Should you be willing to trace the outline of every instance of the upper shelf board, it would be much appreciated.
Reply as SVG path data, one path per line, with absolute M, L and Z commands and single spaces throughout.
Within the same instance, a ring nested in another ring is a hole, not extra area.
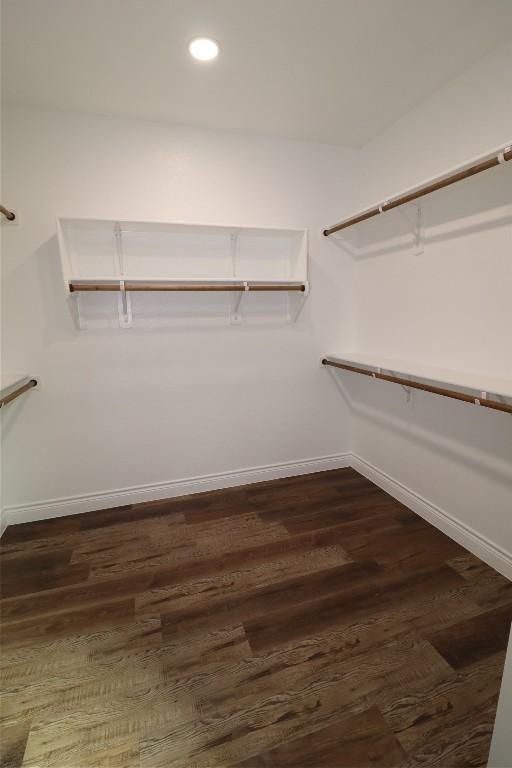
M 380 371 L 399 376 L 408 377 L 414 380 L 437 385 L 456 388 L 467 394 L 474 394 L 477 398 L 484 392 L 512 401 L 512 380 L 486 375 L 456 371 L 444 368 L 382 357 L 355 352 L 338 353 L 328 354 L 326 358 L 333 361 L 362 367 L 370 371 L 376 372 Z

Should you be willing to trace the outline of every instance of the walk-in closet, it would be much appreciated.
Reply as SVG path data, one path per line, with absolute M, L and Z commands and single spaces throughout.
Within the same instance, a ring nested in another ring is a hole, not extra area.
M 0 253 L 0 755 L 4 768 L 512 768 L 512 0 L 0 0 L 1 52 Z

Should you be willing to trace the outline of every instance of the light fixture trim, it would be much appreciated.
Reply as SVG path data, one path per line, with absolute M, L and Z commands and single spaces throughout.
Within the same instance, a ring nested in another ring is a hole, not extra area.
M 193 58 L 202 61 L 210 61 L 216 58 L 219 52 L 219 46 L 217 42 L 211 38 L 199 37 L 191 40 L 188 47 L 189 51 Z

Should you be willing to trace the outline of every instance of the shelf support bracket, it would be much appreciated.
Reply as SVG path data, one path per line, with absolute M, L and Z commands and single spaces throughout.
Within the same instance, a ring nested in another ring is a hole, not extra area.
M 68 304 L 75 328 L 78 330 L 87 330 L 87 324 L 80 311 L 80 303 L 81 301 L 79 292 L 74 292 L 68 294 Z
M 131 296 L 126 292 L 124 280 L 120 280 L 120 289 L 118 298 L 118 302 L 119 324 L 121 328 L 128 328 L 132 327 L 132 322 L 133 320 L 132 315 Z
M 244 294 L 250 290 L 250 288 L 247 281 L 243 281 L 242 285 L 242 289 L 236 297 L 235 300 L 232 312 L 232 324 L 240 324 L 242 321 L 242 317 L 240 312 L 240 308 L 242 300 Z
M 123 243 L 122 240 L 122 231 L 119 222 L 116 222 L 114 232 L 115 236 L 116 252 L 116 256 L 118 273 L 122 276 L 124 275 Z
M 422 255 L 424 251 L 423 232 L 423 213 L 421 203 L 412 202 L 408 204 L 413 215 L 410 216 L 406 210 L 406 206 L 394 209 L 406 220 L 410 227 L 413 238 L 413 246 L 415 255 Z
M 238 242 L 238 231 L 231 233 L 230 238 L 231 249 L 232 269 L 233 277 L 236 277 L 237 271 Z
M 132 325 L 132 315 L 131 296 L 125 291 L 125 282 L 123 278 L 124 274 L 124 263 L 122 233 L 120 223 L 116 221 L 115 228 L 116 256 L 118 272 L 121 276 L 119 285 L 118 306 L 119 324 L 121 328 L 130 328 Z
M 402 386 L 402 388 L 406 394 L 406 402 L 410 402 L 411 400 L 411 389 L 408 387 L 404 385 L 400 385 Z
M 309 293 L 309 281 L 306 281 L 305 284 L 304 291 L 300 292 L 300 295 L 294 299 L 292 297 L 290 293 L 288 294 L 289 312 L 289 322 L 296 323 L 302 311 L 307 297 Z M 292 313 L 292 305 L 295 304 L 294 311 Z

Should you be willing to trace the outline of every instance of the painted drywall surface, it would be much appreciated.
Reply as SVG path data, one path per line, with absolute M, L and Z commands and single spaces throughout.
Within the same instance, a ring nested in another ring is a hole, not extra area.
M 509 639 L 507 655 L 506 659 L 496 717 L 488 764 L 489 768 L 512 768 L 512 732 L 510 726 L 512 719 L 512 635 Z
M 326 217 L 348 203 L 355 153 L 328 146 L 255 138 L 111 118 L 25 108 L 6 109 L 4 125 L 5 197 L 21 215 L 18 228 L 4 232 L 4 365 L 38 375 L 42 387 L 4 413 L 4 507 L 285 462 L 340 453 L 350 448 L 349 412 L 321 369 L 320 358 L 341 330 L 349 341 L 351 332 L 350 281 L 351 259 L 326 247 L 319 232 Z M 154 329 L 142 328 L 76 331 L 66 305 L 60 270 L 55 225 L 55 216 L 71 216 L 310 228 L 310 295 L 298 323 L 279 327 L 215 326 L 204 323 Z
M 372 354 L 512 378 L 512 162 L 425 198 L 422 204 L 425 233 L 424 253 L 416 254 L 403 212 L 391 213 L 358 228 L 357 254 L 354 259 L 356 321 L 356 349 Z M 339 374 L 357 417 L 354 423 L 354 452 L 480 534 L 512 553 L 512 417 L 418 392 L 408 402 L 404 391 L 395 385 L 365 380 L 350 374 Z M 512 46 L 504 47 L 440 91 L 362 151 L 357 207 L 372 204 L 461 162 L 512 139 L 512 102 L 506 98 L 512 66 Z
M 7 525 L 3 511 L 3 499 L 2 450 L 2 421 L 0 412 L 0 536 Z M 1 330 L 2 308 L 2 270 L 1 268 L 3 255 L 2 244 L 3 239 L 0 235 L 0 373 L 2 369 L 2 337 Z M 0 100 L 0 200 L 3 200 L 3 171 L 2 138 L 2 105 Z M 2 8 L 0 3 L 0 25 L 2 20 Z M 2 62 L 0 57 L 0 78 L 2 74 Z
M 512 105 L 505 95 L 509 91 L 512 56 L 512 43 L 507 43 L 447 84 L 398 121 L 387 131 L 364 146 L 360 159 L 354 208 L 369 205 L 453 167 L 482 152 L 512 139 Z

